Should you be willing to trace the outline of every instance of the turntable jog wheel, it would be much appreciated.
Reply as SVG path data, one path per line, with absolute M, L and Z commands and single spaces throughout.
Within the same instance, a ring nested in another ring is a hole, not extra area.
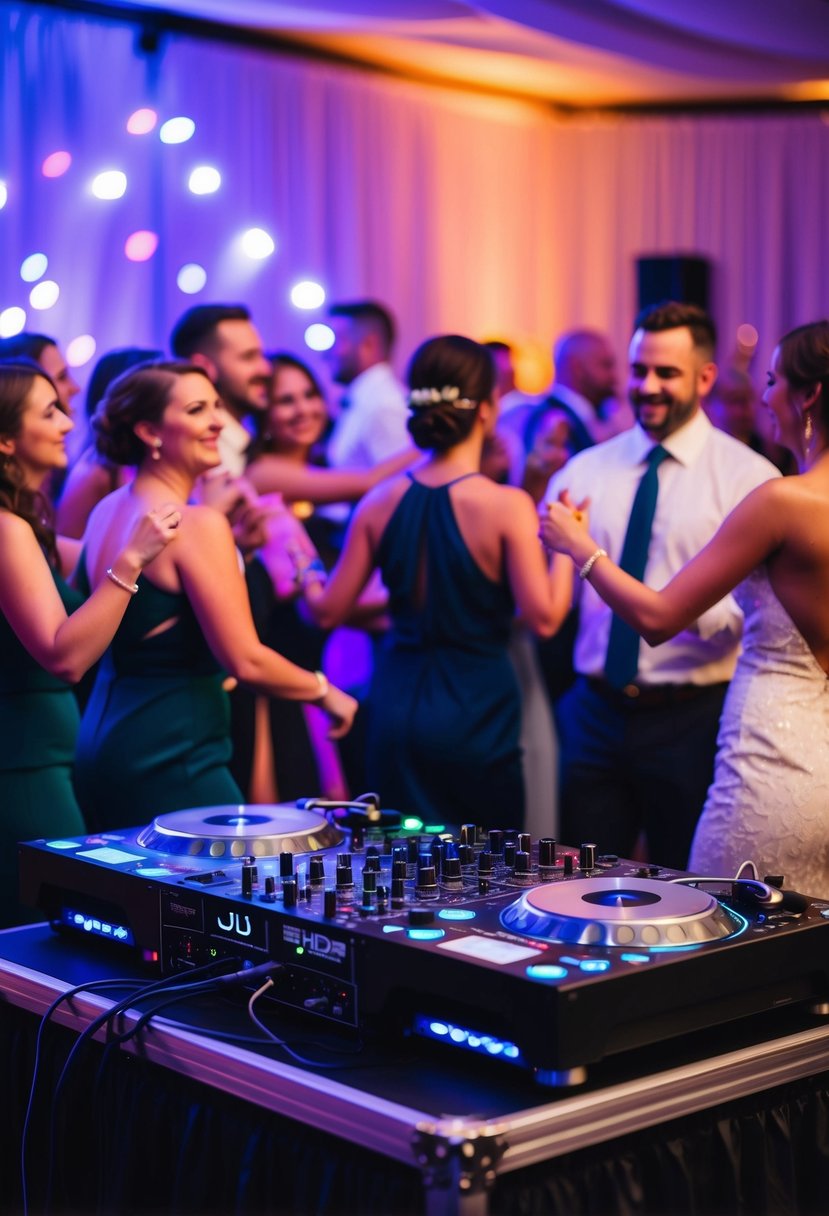
M 344 833 L 321 814 L 289 804 L 235 805 L 231 804 L 182 810 L 157 816 L 136 838 L 141 847 L 171 854 L 220 859 L 238 859 L 246 856 L 265 857 L 287 852 L 298 854 L 309 853 L 339 845 L 344 839 Z

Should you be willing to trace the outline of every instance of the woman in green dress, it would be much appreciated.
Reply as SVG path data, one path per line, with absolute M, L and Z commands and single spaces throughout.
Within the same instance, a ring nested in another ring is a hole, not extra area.
M 72 835 L 85 829 L 72 786 L 72 768 L 79 716 L 71 686 L 105 651 L 131 598 L 131 590 L 145 562 L 154 558 L 175 532 L 180 516 L 178 507 L 166 505 L 141 516 L 114 555 L 107 578 L 87 602 L 63 580 L 77 556 L 77 543 L 55 538 L 42 485 L 54 471 L 66 468 L 65 436 L 74 425 L 58 401 L 54 384 L 34 365 L 0 364 L 0 927 L 26 920 L 27 914 L 17 906 L 17 840 Z
M 350 728 L 357 702 L 328 682 L 322 673 L 303 669 L 260 642 L 254 626 L 244 575 L 227 518 L 211 506 L 190 503 L 196 479 L 221 463 L 217 440 L 225 421 L 225 410 L 204 370 L 188 364 L 161 361 L 130 371 L 112 384 L 94 419 L 99 453 L 116 463 L 136 465 L 136 479 L 102 501 L 90 517 L 84 544 L 84 565 L 90 587 L 99 587 L 107 567 L 137 515 L 167 499 L 177 502 L 183 515 L 174 553 L 160 554 L 140 579 L 142 592 L 128 608 L 123 624 L 101 663 L 81 724 L 75 776 L 79 800 L 90 825 L 97 830 L 140 825 L 160 813 L 193 807 L 245 802 L 228 768 L 231 751 L 227 697 L 223 687 L 227 675 L 265 694 L 319 705 L 332 721 L 331 737 L 340 738 Z

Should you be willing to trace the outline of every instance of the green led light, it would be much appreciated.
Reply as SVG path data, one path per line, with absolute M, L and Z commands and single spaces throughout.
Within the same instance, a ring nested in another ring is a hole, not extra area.
M 438 834 L 442 833 L 446 831 L 445 825 L 428 825 L 423 829 L 425 833 L 432 834 Z
M 419 817 L 409 816 L 405 818 L 404 817 L 402 825 L 405 830 L 419 831 L 423 829 L 423 822 Z
M 299 945 L 296 949 L 295 953 L 298 955 L 302 955 L 306 952 L 305 951 L 304 947 L 300 946 Z

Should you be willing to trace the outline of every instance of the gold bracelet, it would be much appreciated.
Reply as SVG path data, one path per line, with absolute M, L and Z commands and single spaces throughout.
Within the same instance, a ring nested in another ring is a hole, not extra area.
M 579 577 L 582 581 L 587 579 L 596 561 L 603 557 L 607 557 L 607 551 L 600 547 L 588 558 L 579 570 Z
M 327 697 L 330 690 L 330 684 L 325 674 L 321 671 L 317 670 L 314 674 L 317 680 L 319 689 L 317 697 L 312 700 L 311 704 L 320 704 Z
M 139 590 L 138 584 L 131 584 L 121 579 L 110 566 L 106 571 L 106 577 L 117 586 L 131 595 L 135 595 Z

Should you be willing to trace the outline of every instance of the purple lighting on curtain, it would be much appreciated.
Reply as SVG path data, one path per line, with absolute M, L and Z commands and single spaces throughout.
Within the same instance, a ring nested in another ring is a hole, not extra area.
M 141 262 L 149 260 L 156 251 L 158 244 L 158 235 L 152 231 L 140 230 L 131 234 L 125 242 L 124 251 L 128 260 L 135 262 Z

